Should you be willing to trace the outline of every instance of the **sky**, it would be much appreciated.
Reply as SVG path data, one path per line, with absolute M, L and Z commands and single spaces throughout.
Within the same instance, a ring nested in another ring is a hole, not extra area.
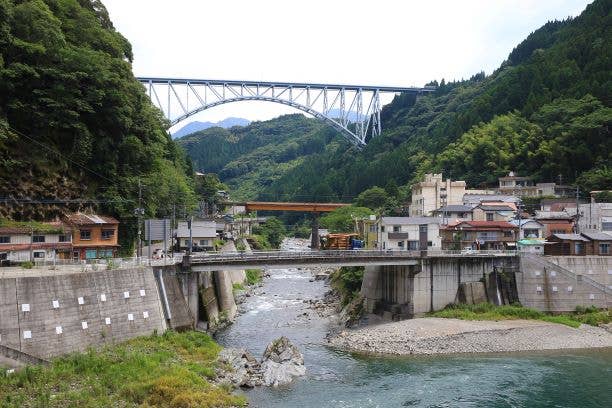
M 590 1 L 586 0 L 376 0 L 311 0 L 307 1 L 271 0 L 103 0 L 117 29 L 131 42 L 134 54 L 133 71 L 138 76 L 209 79 L 332 83 L 369 85 L 422 86 L 431 80 L 467 78 L 480 71 L 490 74 L 504 61 L 511 50 L 528 35 L 548 21 L 578 15 Z M 200 113 L 179 124 L 176 128 L 195 120 L 215 122 L 231 116 L 263 121 L 296 110 L 270 102 L 237 102 L 216 107 Z M 390 95 L 382 102 L 389 102 Z

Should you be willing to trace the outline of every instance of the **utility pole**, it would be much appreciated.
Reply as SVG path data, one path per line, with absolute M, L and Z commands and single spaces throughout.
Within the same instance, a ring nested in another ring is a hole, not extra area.
M 135 209 L 134 212 L 137 217 L 137 221 L 138 225 L 137 230 L 138 230 L 137 241 L 137 257 L 142 257 L 142 217 L 144 214 L 144 209 L 142 206 L 142 187 L 140 177 L 138 180 L 138 208 Z
M 576 234 L 579 234 L 580 233 L 579 222 L 580 215 L 579 202 L 579 193 L 580 193 L 578 184 L 577 186 L 576 184 L 576 215 L 575 228 Z

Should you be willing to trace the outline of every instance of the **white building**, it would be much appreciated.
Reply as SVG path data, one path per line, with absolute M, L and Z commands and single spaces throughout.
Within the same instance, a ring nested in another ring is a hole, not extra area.
M 531 219 L 523 219 L 519 220 L 515 219 L 508 222 L 518 227 L 519 227 L 520 233 L 519 239 L 541 239 L 545 238 L 545 226 L 541 223 L 535 220 Z
M 484 190 L 472 190 L 466 189 L 466 181 L 461 181 L 443 180 L 443 174 L 426 174 L 423 182 L 415 183 L 412 187 L 412 199 L 409 211 L 410 216 L 427 216 L 432 214 L 432 212 L 441 207 L 452 205 L 461 205 L 465 194 L 492 194 L 494 191 Z
M 380 238 L 376 241 L 382 244 L 382 249 L 405 250 L 416 250 L 441 249 L 441 240 L 439 228 L 441 219 L 437 217 L 382 217 L 377 220 L 377 231 Z
M 47 223 L 15 223 L 12 225 L 0 227 L 0 263 L 4 262 L 17 263 L 29 261 L 52 261 L 60 259 L 70 259 L 72 247 L 72 237 L 70 227 L 60 222 L 49 222 Z
M 596 230 L 598 231 L 612 233 L 612 203 L 595 203 L 593 202 L 588 204 L 581 204 L 580 206 L 578 222 L 579 231 L 592 230 Z
M 192 224 L 191 234 L 189 229 L 188 222 L 178 222 L 178 227 L 175 234 L 180 250 L 185 250 L 189 249 L 190 235 L 193 240 L 193 244 L 192 248 L 196 250 L 214 250 L 214 242 L 217 237 L 217 231 L 216 233 L 217 226 L 215 221 L 193 221 Z

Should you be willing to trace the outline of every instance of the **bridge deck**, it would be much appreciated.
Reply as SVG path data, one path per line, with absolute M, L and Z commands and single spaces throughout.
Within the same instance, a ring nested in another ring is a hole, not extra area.
M 348 206 L 351 204 L 341 203 L 325 203 L 279 202 L 225 202 L 224 204 L 238 206 L 244 206 L 247 211 L 262 211 L 266 210 L 271 211 L 288 211 L 311 212 L 329 212 L 342 207 Z
M 415 251 L 345 250 L 333 250 L 331 251 L 267 251 L 247 253 L 243 252 L 208 253 L 185 256 L 184 265 L 198 271 L 243 269 L 248 268 L 274 268 L 312 266 L 353 266 L 376 265 L 418 265 L 422 259 L 446 257 L 477 258 L 507 257 L 518 256 L 516 251 Z

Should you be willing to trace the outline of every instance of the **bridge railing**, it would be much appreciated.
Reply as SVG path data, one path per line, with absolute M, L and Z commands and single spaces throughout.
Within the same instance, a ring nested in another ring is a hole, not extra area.
M 342 259 L 359 259 L 370 258 L 375 259 L 386 258 L 402 258 L 400 259 L 412 258 L 450 256 L 515 256 L 517 251 L 492 250 L 476 251 L 432 250 L 428 251 L 410 250 L 361 250 L 332 250 L 310 251 L 297 251 L 277 250 L 245 252 L 236 251 L 232 252 L 205 252 L 192 254 L 191 261 L 198 263 L 206 263 L 244 261 L 252 261 L 310 259 L 318 259 L 322 260 L 331 259 L 335 260 Z

